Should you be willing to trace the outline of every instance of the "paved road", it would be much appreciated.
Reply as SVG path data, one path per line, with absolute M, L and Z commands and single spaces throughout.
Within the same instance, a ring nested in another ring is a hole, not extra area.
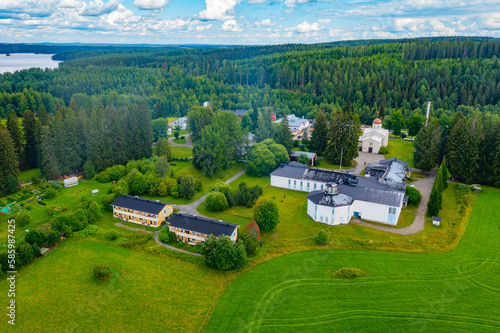
M 421 201 L 419 206 L 416 212 L 416 216 L 413 222 L 413 224 L 407 227 L 399 229 L 371 224 L 363 221 L 353 222 L 361 225 L 397 234 L 406 235 L 410 235 L 415 234 L 420 232 L 424 229 L 425 225 L 425 218 L 427 206 L 429 199 L 430 194 L 436 175 L 436 169 L 434 169 L 430 172 L 429 177 L 416 181 L 411 184 L 420 191 L 421 195 Z
M 171 146 L 176 147 L 174 146 L 181 147 L 193 147 L 192 144 L 190 137 L 191 134 L 189 132 L 188 134 L 180 135 L 183 136 L 186 138 L 186 143 L 184 144 L 178 144 L 172 141 L 176 138 L 174 137 L 169 138 L 170 147 Z
M 362 152 L 358 152 L 359 156 L 355 159 L 357 163 L 357 165 L 354 169 L 350 169 L 347 171 L 351 171 L 355 174 L 359 175 L 368 164 L 373 163 L 377 163 L 381 160 L 385 159 L 384 155 L 371 153 Z

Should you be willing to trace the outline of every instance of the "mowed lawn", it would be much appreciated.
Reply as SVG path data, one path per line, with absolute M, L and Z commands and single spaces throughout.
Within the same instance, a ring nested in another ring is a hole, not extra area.
M 324 332 L 347 331 L 380 332 L 500 332 L 500 250 L 500 212 L 497 208 L 500 197 L 500 189 L 484 188 L 484 192 L 477 197 L 466 232 L 456 249 L 448 252 L 429 254 L 358 250 L 310 251 L 283 256 L 266 262 L 247 272 L 231 283 L 220 299 L 207 328 L 206 332 Z M 344 267 L 360 269 L 365 276 L 353 279 L 340 279 L 333 273 Z
M 17 274 L 16 287 L 16 326 L 7 325 L 6 315 L 0 324 L 0 332 L 183 332 L 199 332 L 208 319 L 215 298 L 219 291 L 224 280 L 223 274 L 211 271 L 201 266 L 177 259 L 161 257 L 93 241 L 67 241 L 50 254 L 31 263 Z M 96 283 L 91 273 L 94 265 L 103 263 L 109 266 L 113 273 L 113 277 L 105 283 Z M 4 273 L 0 282 L 0 302 L 5 310 L 9 301 L 7 294 L 9 286 Z
M 410 167 L 414 167 L 413 163 L 413 159 L 414 151 L 413 141 L 409 141 L 394 139 L 389 139 L 388 146 L 389 150 L 389 154 L 384 154 L 384 157 L 387 159 L 395 157 L 409 164 Z

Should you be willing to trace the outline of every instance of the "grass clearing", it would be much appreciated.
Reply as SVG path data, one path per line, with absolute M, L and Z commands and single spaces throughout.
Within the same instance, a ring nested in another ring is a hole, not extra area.
M 19 177 L 18 176 L 19 181 L 23 182 L 27 182 L 31 180 L 34 177 L 39 177 L 40 175 L 40 169 L 38 168 L 32 168 L 34 169 L 30 169 L 21 171 Z
M 414 147 L 412 141 L 399 140 L 395 139 L 389 139 L 388 143 L 389 153 L 383 155 L 387 159 L 395 157 L 409 164 L 410 167 L 414 167 L 413 162 Z
M 252 331 L 265 332 L 285 331 L 290 332 L 328 332 L 340 330 L 378 332 L 382 331 L 393 332 L 423 330 L 430 331 L 468 331 L 497 332 L 500 327 L 500 321 L 498 317 L 500 282 L 500 255 L 499 230 L 500 212 L 495 208 L 500 200 L 500 190 L 488 188 L 476 198 L 467 231 L 456 249 L 450 252 L 428 254 L 357 250 L 322 251 L 317 250 L 287 255 L 264 263 L 247 272 L 231 283 L 220 299 L 207 328 L 206 332 L 248 332 Z M 361 271 L 367 275 L 351 279 L 340 279 L 333 276 L 334 272 L 346 267 Z M 444 224 L 453 223 L 448 217 L 443 219 Z M 450 209 L 443 215 L 452 214 Z M 420 238 L 429 234 L 424 231 Z M 449 188 L 445 197 L 449 199 Z
M 186 139 L 184 138 L 179 137 L 179 138 L 173 140 L 174 143 L 179 144 L 184 144 L 186 143 Z
M 214 299 L 225 282 L 224 274 L 179 259 L 159 256 L 114 246 L 98 242 L 86 241 L 67 241 L 44 257 L 36 260 L 25 267 L 18 273 L 16 281 L 16 326 L 9 325 L 5 319 L 0 322 L 0 332 L 76 332 L 80 331 L 111 332 L 198 332 L 208 319 Z M 109 281 L 102 283 L 95 282 L 92 270 L 96 264 L 106 264 L 111 268 L 112 276 Z M 8 304 L 8 281 L 4 278 L 0 283 L 0 303 Z
M 340 169 L 340 165 L 336 165 L 328 163 L 325 159 L 321 158 L 322 159 L 318 159 L 319 163 L 318 167 L 320 168 L 331 169 L 339 170 Z M 350 166 L 342 166 L 342 169 L 351 169 L 356 167 L 357 166 L 357 162 L 354 160 L 353 159 Z
M 172 146 L 171 147 L 172 156 L 175 157 L 183 158 L 184 157 L 190 157 L 193 155 L 192 152 L 192 148 L 188 147 L 184 147 Z

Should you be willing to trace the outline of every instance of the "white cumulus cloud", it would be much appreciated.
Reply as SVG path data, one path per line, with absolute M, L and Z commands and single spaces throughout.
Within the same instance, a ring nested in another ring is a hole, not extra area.
M 105 14 L 111 13 L 113 11 L 117 9 L 120 4 L 119 0 L 110 0 L 106 3 L 105 3 L 101 0 L 94 0 L 96 1 L 91 1 L 85 8 L 81 15 L 88 16 L 99 16 Z
M 241 0 L 206 0 L 205 3 L 206 9 L 202 11 L 198 14 L 199 18 L 209 20 L 225 20 L 233 18 L 233 16 L 227 14 L 228 11 L 232 10 L 235 6 L 241 2 Z
M 285 3 L 286 6 L 289 7 L 296 7 L 298 5 L 305 4 L 309 3 L 316 2 L 316 0 L 286 0 Z
M 168 5 L 169 1 L 170 0 L 136 0 L 133 2 L 133 6 L 143 10 L 159 10 Z
M 222 25 L 222 29 L 225 31 L 242 31 L 242 29 L 240 28 L 235 20 L 231 19 L 232 20 L 226 20 Z
M 308 22 L 304 21 L 304 22 L 294 27 L 288 28 L 285 30 L 290 31 L 296 31 L 302 33 L 307 33 L 321 30 L 323 27 L 317 22 L 310 24 Z
M 259 22 L 255 22 L 256 27 L 257 26 L 261 26 L 270 27 L 275 25 L 276 24 L 269 19 L 265 19 Z

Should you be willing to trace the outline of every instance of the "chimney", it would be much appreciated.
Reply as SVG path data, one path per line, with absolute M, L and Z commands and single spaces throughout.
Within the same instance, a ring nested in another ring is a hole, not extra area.
M 430 113 L 431 101 L 426 102 L 428 103 L 427 105 L 426 120 L 426 124 L 427 124 L 429 117 Z

